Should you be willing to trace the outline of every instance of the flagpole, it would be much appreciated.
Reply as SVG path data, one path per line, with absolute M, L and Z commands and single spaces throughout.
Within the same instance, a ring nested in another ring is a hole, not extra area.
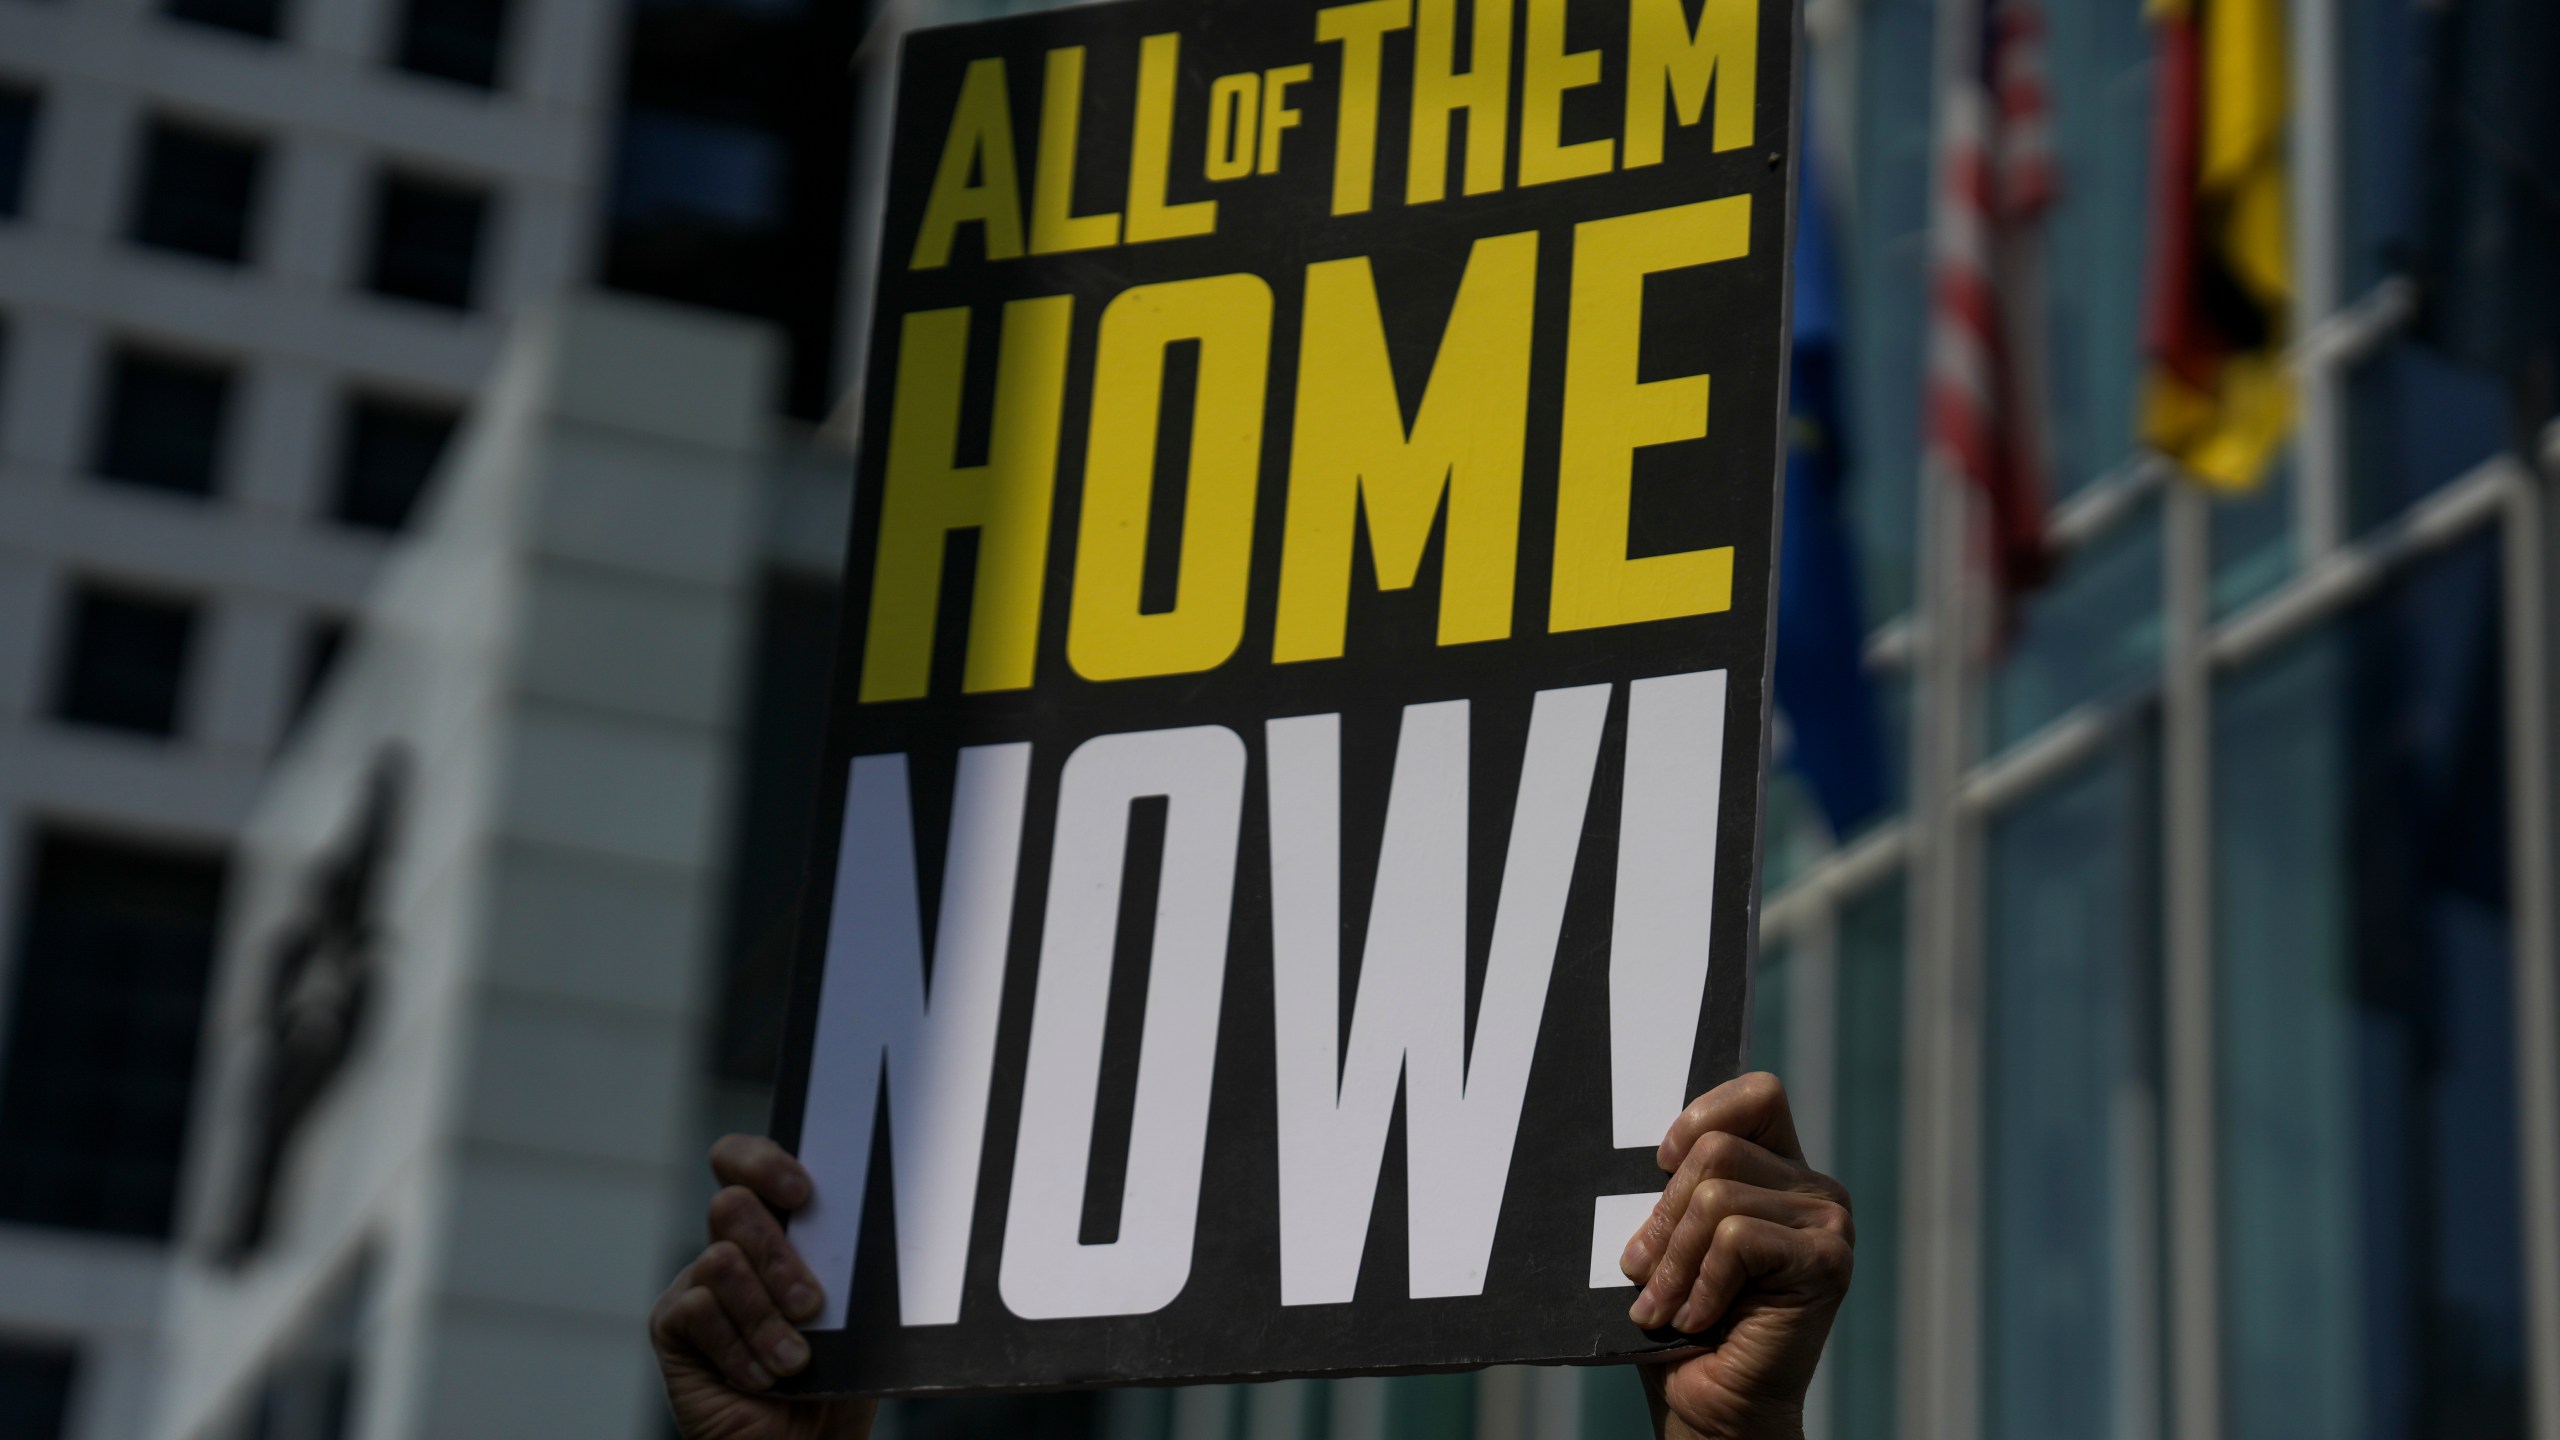
M 1911 887 L 1907 969 L 1905 1239 L 1899 1379 L 1901 1432 L 1909 1440 L 1969 1440 L 1980 1432 L 1982 1175 L 1981 970 L 1973 933 L 1973 863 L 1958 793 L 1971 750 L 1971 652 L 1974 646 L 1971 491 L 1941 446 L 1925 446 L 1920 480 L 1922 561 L 1916 634 L 1921 698 L 1913 723 Z M 1933 287 L 1940 282 L 1940 250 L 1967 220 L 1954 212 L 1953 135 L 1982 121 L 1973 80 L 1982 40 L 1983 0 L 1941 0 L 1936 17 L 1936 156 L 1931 221 Z

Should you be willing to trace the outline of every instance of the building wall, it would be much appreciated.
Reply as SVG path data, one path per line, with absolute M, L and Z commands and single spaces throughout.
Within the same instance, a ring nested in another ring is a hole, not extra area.
M 402 0 L 296 0 L 277 39 L 261 40 L 174 19 L 142 0 L 40 0 L 0 7 L 0 84 L 34 93 L 36 132 L 20 213 L 0 220 L 0 1009 L 8 1004 L 36 833 L 48 827 L 218 852 L 236 835 L 288 726 L 314 634 L 356 613 L 386 555 L 385 537 L 326 519 L 346 397 L 355 390 L 460 410 L 486 375 L 508 317 L 572 280 L 587 263 L 602 109 L 620 11 L 607 0 L 518 0 L 494 90 L 400 72 L 389 60 Z M 132 1436 L 149 1382 L 162 1246 L 0 1223 L 0 1341 L 80 1352 L 69 1434 L 82 1440 Z M 163 741 L 53 719 L 75 586 L 93 582 L 184 601 L 199 609 L 175 735 Z M 232 366 L 234 379 L 213 497 L 202 499 L 101 482 L 95 473 L 109 356 L 127 344 Z M 266 147 L 245 262 L 235 266 L 132 244 L 145 131 L 155 117 L 255 139 Z M 373 184 L 385 168 L 488 187 L 491 202 L 473 308 L 456 312 L 366 293 Z
M 641 1324 L 658 1287 L 696 1147 L 704 986 L 735 744 L 733 698 L 758 526 L 765 392 L 777 359 L 769 336 L 741 325 L 636 302 L 587 299 L 529 322 L 508 351 L 422 533 L 385 573 L 346 671 L 274 777 L 246 835 L 190 1175 L 187 1237 L 166 1322 L 172 1354 L 152 1434 L 176 1440 L 221 1436 L 312 1344 L 352 1336 L 356 1437 L 641 1436 L 656 1412 Z M 388 866 L 377 1009 L 288 1156 L 274 1238 L 238 1269 L 205 1258 L 243 1181 L 278 937 L 309 903 L 315 866 L 342 841 L 369 769 L 387 745 L 409 755 L 411 801 Z

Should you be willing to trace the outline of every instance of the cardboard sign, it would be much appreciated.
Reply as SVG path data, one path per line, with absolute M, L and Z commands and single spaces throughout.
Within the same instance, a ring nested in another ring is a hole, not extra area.
M 830 1291 L 808 1389 L 906 1393 L 1632 1358 L 1673 1342 L 1632 1328 L 1616 1255 L 1663 1186 L 1653 1147 L 1686 1100 L 1739 1066 L 1753 920 L 1783 396 L 1795 14 L 1782 0 L 1133 0 L 915 34 L 905 40 L 829 758 L 776 1125 L 819 1181 L 791 1234 Z

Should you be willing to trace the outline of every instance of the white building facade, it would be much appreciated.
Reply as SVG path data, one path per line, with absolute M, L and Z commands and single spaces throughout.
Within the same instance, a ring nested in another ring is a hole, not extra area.
M 587 263 L 620 7 L 609 0 L 248 0 L 37 0 L 0 6 L 0 915 L 0 1172 L 0 1355 L 1 1430 L 107 1440 L 139 1434 L 152 1386 L 193 1021 L 231 846 L 300 704 L 343 641 L 435 452 L 485 378 L 508 317 L 577 277 Z

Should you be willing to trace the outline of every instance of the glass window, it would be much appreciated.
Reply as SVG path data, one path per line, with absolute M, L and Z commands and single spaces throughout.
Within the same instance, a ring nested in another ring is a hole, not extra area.
M 2022 740 L 2079 705 L 2121 697 L 2152 679 L 2162 655 L 2162 504 L 2154 498 L 2143 503 L 2132 516 L 2073 553 L 2053 583 L 2023 601 L 2015 636 L 1989 688 L 1987 736 L 1993 752 Z
M 147 128 L 128 234 L 133 243 L 236 265 L 246 260 L 263 162 L 263 146 L 252 140 L 155 120 Z
M 196 622 L 196 606 L 184 602 L 82 586 L 72 596 L 53 714 L 63 721 L 165 737 L 177 732 Z
M 395 64 L 402 70 L 481 88 L 495 88 L 500 81 L 509 15 L 507 0 L 409 0 L 403 12 L 395 52 Z
M 2498 380 L 2454 364 L 2416 343 L 2398 343 L 2350 373 L 2346 384 L 2347 470 L 2349 523 L 2361 534 L 2398 516 L 2417 501 L 2471 472 L 2499 452 L 2511 433 L 2511 394 Z
M 2282 451 L 2257 489 L 2238 496 L 2217 496 L 2212 510 L 2211 545 L 2213 554 L 2212 613 L 2218 619 L 2233 615 L 2283 584 L 2296 568 L 2294 504 L 2298 478 L 2298 452 L 2289 447 Z
M 0 84 L 0 218 L 15 218 L 23 213 L 29 174 L 31 170 L 40 109 L 38 97 L 33 91 L 14 85 Z
M 218 858 L 48 832 L 37 836 L 25 880 L 6 1047 L 0 1050 L 0 1220 L 149 1237 L 170 1233 L 202 1011 L 223 889 L 224 866 Z
M 770 230 L 783 221 L 788 158 L 782 137 L 759 127 L 634 106 L 623 116 L 612 209 L 616 225 L 656 223 L 701 225 L 713 229 Z
M 350 398 L 345 412 L 332 517 L 341 523 L 388 532 L 405 529 L 458 423 L 458 414 L 447 408 L 361 395 Z
M 392 173 L 379 182 L 367 285 L 374 293 L 454 309 L 471 308 L 490 200 L 486 189 Z
M 2045 4 L 2059 192 L 2045 231 L 2053 494 L 2066 497 L 2122 464 L 2132 453 L 2139 364 L 2143 274 L 2146 259 L 2152 39 L 2139 4 Z
M 1989 828 L 1986 910 L 1985 1433 L 1996 1437 L 2158 1440 L 2158 1209 L 2160 1081 L 2158 1072 L 2156 894 L 2149 766 L 2127 746 L 2000 818 Z
M 283 13 L 282 0 L 166 0 L 165 13 L 174 18 L 257 38 L 272 39 L 281 33 Z
M 2215 783 L 2220 1222 L 2226 1433 L 2256 1437 L 2520 1437 L 2525 1433 L 2524 1262 L 2520 1242 L 2498 556 L 2494 532 L 2398 583 L 2357 612 L 2227 684 L 2216 704 Z
M 1898 878 L 1842 906 L 1837 921 L 1838 966 L 1836 1144 L 1833 1171 L 1851 1193 L 1858 1234 L 1857 1278 L 1835 1324 L 1824 1364 L 1833 1407 L 1832 1434 L 1864 1440 L 1888 1440 L 1898 1432 L 1898 1347 L 1904 1081 L 1904 936 L 1907 901 L 1904 883 Z
M 847 188 L 855 176 L 855 85 L 846 83 L 846 58 L 861 46 L 867 8 L 792 0 L 637 0 L 628 19 L 603 250 L 604 283 L 618 289 L 760 317 L 781 328 L 789 345 L 784 407 L 795 416 L 818 421 L 840 400 L 839 290 L 845 282 Z M 909 8 L 897 25 L 949 23 L 995 13 L 995 6 L 938 2 Z
M 1911 608 L 1914 589 L 1928 283 L 1928 225 L 1932 202 L 1934 81 L 1930 66 L 1913 60 L 1934 54 L 1934 0 L 1871 0 L 1859 8 L 1854 197 L 1841 228 L 1850 362 L 1847 377 L 1852 425 L 1847 447 L 1853 469 L 1846 492 L 1861 552 L 1864 598 L 1877 625 Z
M 0 1346 L 0 1435 L 36 1440 L 54 1440 L 64 1434 L 71 1390 L 77 1371 L 76 1355 L 71 1351 L 33 1348 L 13 1343 Z
M 209 496 L 214 492 L 232 385 L 232 373 L 221 365 L 123 349 L 110 362 L 100 430 L 95 439 L 94 468 L 99 475 L 113 481 L 192 496 Z

